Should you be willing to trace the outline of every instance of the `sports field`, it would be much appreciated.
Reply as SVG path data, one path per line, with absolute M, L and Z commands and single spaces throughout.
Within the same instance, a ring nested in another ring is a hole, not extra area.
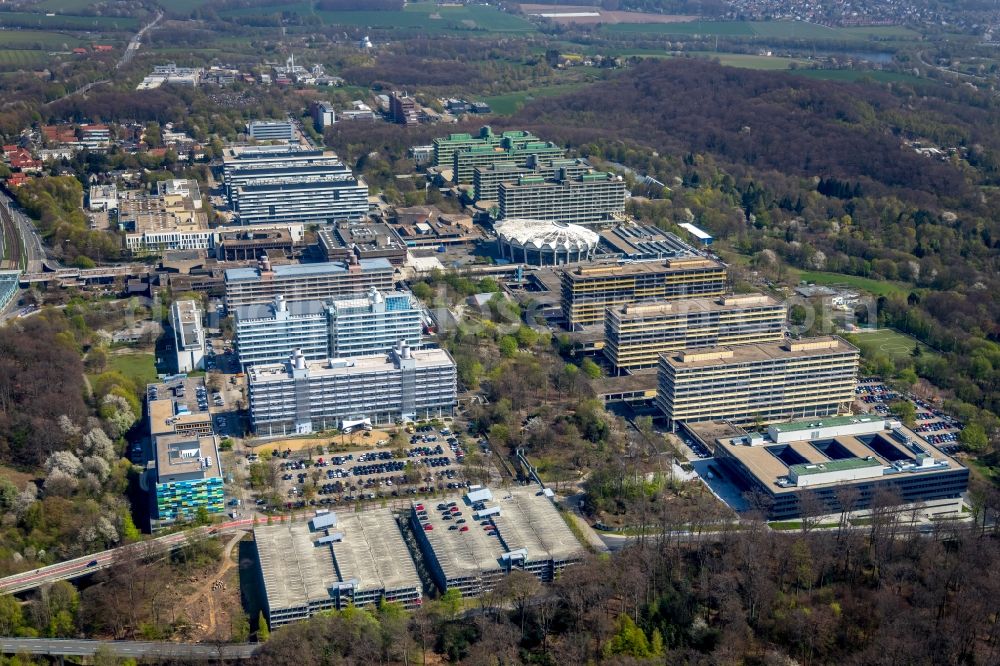
M 794 62 L 801 67 L 809 63 L 805 60 L 783 57 L 742 54 L 736 54 L 709 52 L 689 52 L 693 55 L 704 57 L 717 61 L 724 66 L 761 70 L 788 70 Z
M 67 30 L 132 31 L 138 26 L 138 19 L 130 17 L 90 16 L 79 16 L 60 14 L 53 16 L 47 16 L 43 13 L 15 12 L 0 12 L 0 25 L 14 27 Z
M 891 329 L 880 329 L 875 331 L 862 331 L 851 333 L 849 337 L 859 344 L 887 354 L 893 359 L 910 357 L 915 345 L 919 344 L 923 354 L 936 354 L 931 348 L 912 337 Z

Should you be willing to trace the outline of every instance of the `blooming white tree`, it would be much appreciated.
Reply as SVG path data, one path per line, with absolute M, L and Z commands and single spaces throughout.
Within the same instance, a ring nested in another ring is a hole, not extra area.
M 57 451 L 50 455 L 45 461 L 44 466 L 48 473 L 58 470 L 72 477 L 78 476 L 82 470 L 82 464 L 78 457 L 73 453 L 69 451 Z

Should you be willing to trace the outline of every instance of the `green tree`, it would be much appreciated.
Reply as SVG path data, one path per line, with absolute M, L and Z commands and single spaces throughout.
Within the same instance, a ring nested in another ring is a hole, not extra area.
M 423 301 L 427 301 L 432 297 L 434 292 L 430 285 L 422 281 L 412 285 L 411 290 L 414 295 L 419 299 Z
M 207 508 L 203 506 L 199 506 L 196 510 L 195 515 L 195 520 L 196 524 L 201 525 L 207 525 L 211 522 L 211 518 Z
M 123 513 L 121 523 L 122 521 L 122 536 L 125 543 L 138 541 L 141 537 L 141 534 L 137 528 L 129 511 L 125 510 Z
M 268 625 L 262 610 L 260 612 L 258 617 L 257 640 L 262 643 L 269 639 L 270 633 Z
M 534 345 L 538 339 L 538 333 L 529 326 L 522 324 L 518 329 L 516 333 L 516 338 L 520 347 L 524 348 L 528 348 Z
M 246 642 L 250 634 L 250 626 L 249 621 L 245 613 L 241 612 L 237 612 L 232 619 L 231 633 L 233 641 L 238 642 Z
M 962 444 L 971 452 L 980 453 L 986 451 L 989 441 L 985 428 L 981 424 L 972 422 L 966 425 L 960 433 L 959 438 Z
M 638 627 L 628 615 L 624 614 L 618 616 L 616 624 L 617 629 L 612 639 L 605 644 L 604 649 L 605 656 L 622 655 L 630 656 L 639 659 L 647 658 L 653 655 L 649 641 L 642 629 Z
M 517 341 L 513 336 L 505 335 L 500 340 L 498 344 L 499 349 L 502 355 L 507 358 L 511 358 L 517 353 L 518 347 Z
M 890 411 L 901 420 L 905 426 L 912 427 L 916 419 L 916 409 L 913 403 L 908 400 L 899 400 L 890 404 Z
M 13 505 L 14 501 L 18 494 L 18 488 L 8 479 L 4 478 L 0 478 L 0 513 L 8 511 Z
M 15 636 L 24 623 L 23 612 L 20 603 L 11 595 L 2 595 L 0 598 L 0 635 L 7 636 Z
M 457 588 L 450 588 L 437 600 L 437 605 L 444 617 L 450 620 L 457 617 L 462 605 L 462 594 Z
M 599 365 L 589 358 L 584 358 L 580 365 L 581 369 L 588 378 L 593 379 L 601 378 L 602 371 Z

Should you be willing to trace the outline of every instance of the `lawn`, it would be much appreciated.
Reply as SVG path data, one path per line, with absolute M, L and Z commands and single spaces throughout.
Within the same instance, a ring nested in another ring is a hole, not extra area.
M 485 102 L 489 105 L 494 113 L 501 115 L 510 115 L 516 112 L 520 107 L 534 99 L 556 96 L 574 91 L 586 85 L 585 83 L 567 83 L 532 89 L 485 98 Z
M 157 373 L 155 365 L 155 355 L 148 353 L 111 353 L 109 357 L 106 371 L 120 371 L 124 376 L 133 380 L 139 389 L 143 389 L 148 384 L 157 381 Z
M 814 271 L 798 271 L 798 280 L 813 284 L 831 286 L 841 286 L 861 290 L 877 296 L 906 295 L 912 287 L 906 283 L 872 279 L 863 277 L 843 274 Z
M 904 359 L 910 357 L 915 345 L 919 344 L 922 353 L 932 355 L 936 353 L 932 348 L 903 333 L 890 329 L 880 329 L 876 331 L 859 331 L 851 333 L 849 337 L 861 345 L 874 347 L 878 351 L 884 352 L 894 359 Z
M 792 58 L 742 54 L 733 54 L 710 52 L 689 52 L 693 55 L 716 60 L 722 65 L 726 66 L 760 70 L 788 70 L 793 62 L 801 66 L 806 65 L 807 61 Z

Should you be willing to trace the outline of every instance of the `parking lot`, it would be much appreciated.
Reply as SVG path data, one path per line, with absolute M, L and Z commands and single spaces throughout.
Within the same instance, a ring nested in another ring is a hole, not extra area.
M 284 451 L 272 464 L 278 465 L 278 486 L 275 493 L 283 500 L 285 509 L 350 502 L 432 495 L 436 493 L 464 489 L 468 484 L 462 472 L 465 451 L 456 436 L 447 429 L 437 430 L 427 425 L 408 434 L 408 443 L 399 450 L 393 450 L 382 440 L 382 446 L 360 452 L 330 454 L 309 459 L 305 452 Z M 258 499 L 258 506 L 263 507 L 264 503 Z
M 870 378 L 860 380 L 856 392 L 857 398 L 872 412 L 885 416 L 891 413 L 889 405 L 897 400 L 909 400 L 916 406 L 916 416 L 914 430 L 919 436 L 945 453 L 951 455 L 962 449 L 957 436 L 963 425 L 957 420 L 926 402 L 909 395 L 903 395 L 885 385 L 881 380 Z

